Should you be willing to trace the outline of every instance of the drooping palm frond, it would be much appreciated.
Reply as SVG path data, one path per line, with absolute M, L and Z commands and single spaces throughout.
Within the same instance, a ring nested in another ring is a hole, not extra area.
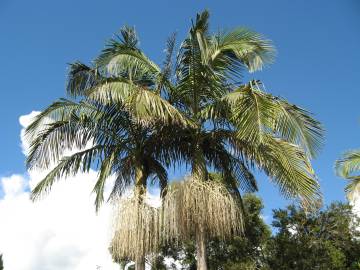
M 184 125 L 192 125 L 191 121 L 185 117 L 172 105 L 166 100 L 154 92 L 141 87 L 139 87 L 126 80 L 114 80 L 105 82 L 90 90 L 87 94 L 88 98 L 106 104 L 118 103 L 123 104 L 132 115 L 134 117 L 140 121 L 144 122 L 152 122 L 161 121 L 168 124 L 169 122 Z
M 358 150 L 352 150 L 354 151 L 349 151 L 344 154 L 342 158 L 336 161 L 335 168 L 338 175 L 344 178 L 348 178 L 350 176 L 355 172 L 359 171 L 360 169 L 360 151 Z
M 33 201 L 41 197 L 50 191 L 55 181 L 62 177 L 66 177 L 70 175 L 74 175 L 80 171 L 84 172 L 88 172 L 92 163 L 97 159 L 100 153 L 104 150 L 102 146 L 95 146 L 88 149 L 81 151 L 79 151 L 69 156 L 63 157 L 53 169 L 46 175 L 44 179 L 40 181 L 32 191 L 31 197 Z
M 253 145 L 246 140 L 242 142 L 239 141 L 235 142 L 240 155 L 244 155 L 246 159 L 253 162 L 270 177 L 271 180 L 279 187 L 281 194 L 288 198 L 299 198 L 302 203 L 306 206 L 310 206 L 321 201 L 321 194 L 319 184 L 306 153 L 298 146 L 287 142 L 283 140 L 266 135 L 263 139 L 262 143 L 258 145 Z
M 219 129 L 212 131 L 202 133 L 202 150 L 207 162 L 208 167 L 213 168 L 218 172 L 222 174 L 224 183 L 228 182 L 232 187 L 239 188 L 246 192 L 254 192 L 258 189 L 256 180 L 247 164 L 247 161 L 240 156 L 236 157 L 232 152 L 234 152 L 230 142 L 229 137 L 234 136 L 233 132 L 228 130 Z
M 62 100 L 55 102 L 42 112 L 36 116 L 33 122 L 26 128 L 25 137 L 30 143 L 30 150 L 27 159 L 27 164 L 28 168 L 36 167 L 45 168 L 49 166 L 55 161 L 59 159 L 64 152 L 74 147 L 78 149 L 86 148 L 85 147 L 91 140 L 92 133 L 87 130 L 80 127 L 79 122 L 83 122 L 86 120 L 80 120 L 81 117 L 88 115 L 94 110 L 89 104 L 73 102 L 68 100 L 62 99 Z
M 239 138 L 244 138 L 251 141 L 257 142 L 261 142 L 262 138 L 262 134 L 274 134 L 279 137 L 292 143 L 297 144 L 304 148 L 309 157 L 314 157 L 322 147 L 322 140 L 324 131 L 320 123 L 316 120 L 306 111 L 290 103 L 283 99 L 275 97 L 260 90 L 260 82 L 253 81 L 226 95 L 216 104 L 207 109 L 205 116 L 211 117 L 215 120 L 222 117 L 230 116 L 232 124 L 237 128 Z

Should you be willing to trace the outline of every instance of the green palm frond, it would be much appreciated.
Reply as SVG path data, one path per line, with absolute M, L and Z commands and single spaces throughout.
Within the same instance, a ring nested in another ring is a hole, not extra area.
M 315 157 L 323 146 L 324 130 L 320 122 L 313 118 L 309 112 L 295 105 L 291 104 L 285 100 L 279 98 L 276 99 L 277 105 L 277 109 L 275 113 L 276 119 L 274 130 L 279 133 L 281 137 L 291 142 L 302 146 L 309 155 L 311 157 Z
M 350 200 L 352 200 L 353 195 L 357 192 L 360 186 L 360 176 L 352 176 L 354 177 L 349 177 L 348 180 L 350 180 L 348 184 L 346 185 L 345 190 L 345 191 L 348 195 Z
M 53 104 L 46 110 L 42 114 L 38 115 L 34 122 L 26 129 L 26 135 L 29 136 L 31 142 L 29 154 L 27 158 L 27 164 L 28 168 L 38 167 L 42 168 L 46 168 L 61 158 L 65 152 L 74 148 L 79 149 L 85 149 L 89 144 L 106 145 L 110 145 L 114 144 L 124 146 L 124 142 L 119 132 L 123 130 L 126 123 L 127 115 L 118 111 L 114 111 L 111 107 L 101 110 L 101 106 L 97 106 L 88 102 L 81 102 L 77 103 L 64 100 Z M 114 128 L 114 122 L 119 122 Z M 46 120 L 46 124 L 40 125 Z
M 346 152 L 341 159 L 337 160 L 335 164 L 335 168 L 337 175 L 345 179 L 349 180 L 349 184 L 345 187 L 345 191 L 347 192 L 349 196 L 360 187 L 360 178 L 359 174 L 360 168 L 360 151 L 358 150 L 354 150 Z
M 69 69 L 66 90 L 69 96 L 74 97 L 81 96 L 86 90 L 91 88 L 95 86 L 98 81 L 102 79 L 97 69 L 88 66 L 80 62 L 76 62 L 69 65 Z
M 298 198 L 307 205 L 311 205 L 321 199 L 321 194 L 319 184 L 306 154 L 301 148 L 296 145 L 287 142 L 283 140 L 266 135 L 263 139 L 262 143 L 256 146 L 253 145 L 247 141 L 239 142 L 237 146 L 239 154 L 245 155 L 248 160 L 251 160 L 273 180 L 279 187 L 281 193 L 288 198 Z
M 236 78 L 240 76 L 244 66 L 251 72 L 261 70 L 265 65 L 273 62 L 275 54 L 275 49 L 271 41 L 265 38 L 259 34 L 243 27 L 239 27 L 231 31 L 217 34 L 211 38 L 210 42 L 208 59 L 213 69 L 219 72 L 232 75 Z
M 117 76 L 128 73 L 130 70 L 135 71 L 150 75 L 156 75 L 161 72 L 161 69 L 145 55 L 142 51 L 137 48 L 138 41 L 135 32 L 133 28 L 126 27 L 121 30 L 121 36 L 116 38 L 109 41 L 106 47 L 101 53 L 94 61 L 95 66 L 99 67 L 109 74 L 113 76 Z M 131 73 L 127 75 L 131 77 Z
M 90 99 L 106 104 L 119 103 L 124 105 L 133 115 L 135 117 L 144 122 L 155 122 L 153 121 L 171 122 L 184 125 L 191 125 L 191 122 L 185 117 L 172 105 L 166 100 L 154 92 L 138 86 L 126 80 L 122 79 L 123 80 L 117 80 L 107 81 L 92 89 L 86 94 Z
M 352 150 L 354 151 L 349 151 L 344 154 L 341 159 L 337 160 L 335 166 L 336 171 L 338 175 L 344 178 L 349 178 L 355 172 L 359 171 L 360 169 L 360 151 L 358 150 Z
M 263 134 L 274 134 L 280 138 L 303 147 L 310 157 L 314 157 L 318 153 L 322 146 L 323 136 L 324 131 L 320 123 L 311 116 L 307 111 L 289 103 L 283 99 L 275 97 L 262 91 L 260 88 L 261 82 L 253 81 L 222 97 L 222 101 L 212 106 L 207 114 L 215 119 L 225 115 L 231 110 L 233 125 L 238 128 L 238 135 L 240 139 L 246 139 L 255 142 L 261 142 Z M 224 101 L 228 104 L 223 105 Z
M 38 115 L 37 115 L 32 123 L 27 127 L 26 131 L 26 135 L 29 140 L 36 135 L 40 128 L 43 128 L 43 126 L 54 121 L 60 121 L 67 115 L 72 111 L 77 109 L 80 105 L 76 102 L 64 99 L 62 99 L 56 102 L 55 102 L 48 107 Z
M 147 161 L 148 167 L 149 165 L 149 170 L 150 172 L 153 176 L 151 183 L 152 184 L 154 184 L 156 180 L 158 181 L 160 188 L 160 192 L 161 196 L 165 195 L 163 193 L 168 183 L 168 174 L 165 167 L 158 161 L 152 158 L 148 158 Z
M 104 150 L 103 146 L 95 146 L 88 149 L 81 151 L 75 153 L 67 157 L 63 157 L 55 167 L 46 175 L 44 179 L 40 181 L 32 191 L 31 198 L 35 200 L 48 193 L 51 189 L 56 180 L 62 177 L 66 177 L 72 175 L 74 175 L 80 171 L 84 172 L 88 172 L 90 169 L 90 165 L 95 162 L 100 153 Z
M 256 180 L 245 161 L 241 156 L 237 157 L 232 154 L 233 150 L 231 144 L 230 145 L 231 138 L 236 137 L 235 133 L 229 130 L 217 129 L 217 130 L 202 134 L 202 150 L 207 160 L 209 167 L 213 167 L 216 171 L 220 172 L 224 175 L 224 179 L 234 183 L 236 187 L 241 189 L 246 192 L 254 192 L 258 190 Z
M 96 212 L 98 211 L 100 207 L 104 200 L 104 195 L 105 185 L 106 181 L 111 174 L 112 172 L 112 168 L 114 165 L 113 163 L 117 153 L 116 151 L 113 151 L 110 156 L 109 156 L 103 160 L 100 167 L 99 174 L 97 181 L 93 189 L 93 191 L 96 195 L 95 204 Z

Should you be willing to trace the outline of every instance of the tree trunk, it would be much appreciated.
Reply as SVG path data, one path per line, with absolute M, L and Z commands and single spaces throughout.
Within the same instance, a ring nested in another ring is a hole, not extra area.
M 207 270 L 207 264 L 206 260 L 207 256 L 206 251 L 206 234 L 203 228 L 203 226 L 199 226 L 199 228 L 196 234 L 197 255 L 197 270 Z
M 207 181 L 208 175 L 204 153 L 202 151 L 199 143 L 195 143 L 195 147 L 193 151 L 192 172 L 192 176 L 198 181 Z M 207 265 L 206 258 L 207 260 L 206 247 L 206 234 L 204 226 L 207 224 L 197 224 L 196 236 L 197 270 L 207 270 Z
M 143 195 L 146 194 L 146 182 L 147 176 L 144 168 L 142 165 L 138 165 L 135 169 L 135 196 L 137 196 L 140 204 L 144 203 L 143 202 Z M 135 258 L 135 270 L 145 270 L 145 254 L 142 254 Z
M 145 256 L 138 256 L 140 257 L 136 258 L 135 263 L 135 270 L 145 270 Z

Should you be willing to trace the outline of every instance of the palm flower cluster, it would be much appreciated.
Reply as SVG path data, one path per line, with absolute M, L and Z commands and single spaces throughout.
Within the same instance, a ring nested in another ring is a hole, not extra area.
M 115 208 L 114 235 L 110 245 L 111 251 L 115 260 L 120 261 L 125 258 L 134 259 L 149 254 L 153 254 L 157 252 L 160 246 L 162 239 L 160 210 L 157 208 L 149 205 L 149 204 L 140 202 L 136 196 L 131 196 L 133 197 L 119 199 L 116 203 L 117 207 Z
M 144 256 L 157 250 L 159 243 L 173 239 L 180 240 L 195 236 L 197 243 L 198 269 L 207 269 L 205 243 L 208 236 L 228 237 L 241 232 L 242 222 L 240 190 L 244 192 L 254 192 L 259 188 L 252 171 L 259 168 L 277 185 L 285 197 L 298 199 L 308 206 L 321 199 L 318 182 L 309 161 L 315 157 L 322 144 L 323 131 L 321 125 L 305 110 L 283 99 L 267 93 L 259 79 L 241 83 L 243 73 L 257 71 L 273 61 L 275 51 L 271 42 L 259 34 L 242 27 L 213 34 L 209 32 L 209 13 L 204 11 L 196 17 L 187 35 L 175 53 L 176 45 L 175 34 L 167 42 L 165 59 L 161 66 L 150 60 L 140 48 L 134 28 L 124 27 L 119 34 L 108 42 L 106 47 L 89 67 L 79 61 L 70 65 L 67 92 L 69 98 L 57 101 L 44 110 L 27 129 L 27 136 L 31 143 L 27 164 L 30 169 L 35 167 L 48 168 L 55 164 L 49 173 L 32 191 L 33 200 L 48 192 L 57 179 L 81 171 L 98 170 L 98 178 L 94 187 L 95 203 L 97 211 L 105 198 L 105 185 L 110 176 L 114 176 L 115 180 L 109 199 L 115 201 L 130 187 L 134 187 L 134 198 L 122 200 L 116 215 L 122 215 L 115 223 L 115 234 L 111 249 L 115 258 L 126 257 L 135 260 L 136 269 L 144 269 Z M 158 210 L 145 204 L 144 198 L 148 184 L 158 184 L 162 190 L 163 206 Z M 168 187 L 168 169 L 184 165 L 190 169 L 188 180 Z M 73 154 L 66 155 L 70 148 Z
M 216 181 L 202 181 L 197 179 L 189 178 L 181 182 L 171 185 L 163 201 L 162 207 L 163 219 L 163 238 L 168 241 L 175 239 L 186 240 L 196 235 L 197 231 L 203 228 L 209 237 L 216 237 L 223 239 L 235 235 L 240 235 L 243 231 L 243 219 L 241 206 L 234 195 L 230 193 L 224 185 Z

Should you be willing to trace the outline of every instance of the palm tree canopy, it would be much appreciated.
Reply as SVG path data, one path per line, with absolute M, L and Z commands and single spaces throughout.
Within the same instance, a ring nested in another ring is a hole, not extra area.
M 275 50 L 271 42 L 257 33 L 242 27 L 229 31 L 211 34 L 209 30 L 209 12 L 198 14 L 174 59 L 175 39 L 174 34 L 168 39 L 165 60 L 161 68 L 141 51 L 135 29 L 127 26 L 121 30 L 119 35 L 109 41 L 106 47 L 90 66 L 77 62 L 70 65 L 67 92 L 71 98 L 80 99 L 80 103 L 67 100 L 56 102 L 40 114 L 35 122 L 27 130 L 34 139 L 31 153 L 28 159 L 29 166 L 47 166 L 61 156 L 64 145 L 84 149 L 90 139 L 94 142 L 92 146 L 67 159 L 63 158 L 57 167 L 53 170 L 54 176 L 47 186 L 51 186 L 53 179 L 66 172 L 88 169 L 94 161 L 99 162 L 101 180 L 96 189 L 101 191 L 104 179 L 113 172 L 124 176 L 121 170 L 129 171 L 123 165 L 111 166 L 124 158 L 128 150 L 126 142 L 114 135 L 123 131 L 128 134 L 127 129 L 120 120 L 129 116 L 134 124 L 141 126 L 141 134 L 152 134 L 161 125 L 161 145 L 155 151 L 153 159 L 166 166 L 176 160 L 190 165 L 193 171 L 207 176 L 207 170 L 214 170 L 221 173 L 238 187 L 253 191 L 257 189 L 256 181 L 251 172 L 255 166 L 264 171 L 278 184 L 282 193 L 289 197 L 299 196 L 303 200 L 309 202 L 320 195 L 318 183 L 309 160 L 315 157 L 322 145 L 323 130 L 319 122 L 314 119 L 309 112 L 281 98 L 275 97 L 265 92 L 261 81 L 253 80 L 248 83 L 239 83 L 244 71 L 256 72 L 273 61 Z M 49 117 L 54 121 L 41 130 Z M 36 137 L 37 131 L 42 135 Z

